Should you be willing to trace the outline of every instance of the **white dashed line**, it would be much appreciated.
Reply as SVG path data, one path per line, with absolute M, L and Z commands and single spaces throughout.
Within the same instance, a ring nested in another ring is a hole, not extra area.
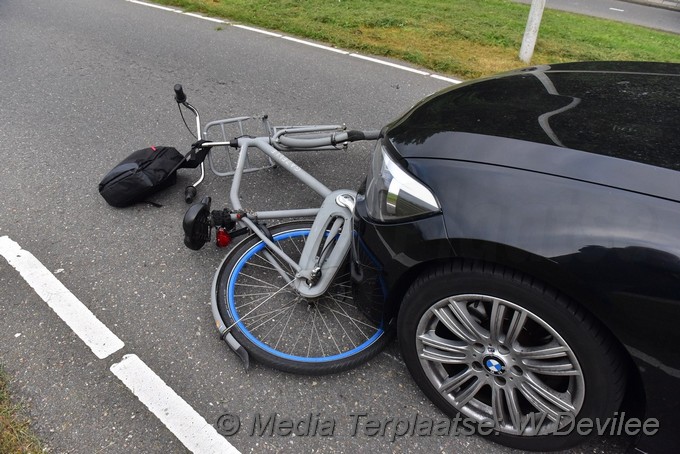
M 111 366 L 110 370 L 191 452 L 203 454 L 223 453 L 238 454 L 237 450 L 209 424 L 185 401 L 178 395 L 140 359 L 135 355 L 125 355 L 121 361 Z M 0 253 L 7 261 L 35 291 L 93 352 L 100 359 L 104 359 L 124 347 L 124 343 L 111 331 L 51 273 L 38 259 L 7 236 L 1 236 L 0 241 Z M 20 337 L 22 333 L 15 333 L 14 338 Z
M 236 454 L 240 452 L 222 436 L 209 424 L 186 402 L 178 395 L 136 355 L 125 355 L 122 361 L 112 365 L 110 369 L 133 393 L 192 453 L 203 453 Z
M 23 249 L 15 242 L 6 236 L 1 236 L 0 241 L 0 253 L 12 267 L 16 269 L 24 279 L 48 305 L 93 352 L 99 359 L 103 359 L 124 347 L 124 343 L 112 332 L 80 301 L 31 253 Z
M 616 8 L 609 8 L 610 10 L 620 12 L 625 12 L 625 10 Z

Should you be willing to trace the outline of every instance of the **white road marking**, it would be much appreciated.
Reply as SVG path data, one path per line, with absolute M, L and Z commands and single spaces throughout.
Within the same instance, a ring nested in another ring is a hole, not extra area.
M 300 39 L 283 35 L 273 32 L 239 24 L 235 24 L 225 21 L 196 14 L 152 4 L 136 0 L 125 0 L 128 2 L 160 9 L 215 22 L 229 25 L 246 30 L 282 39 L 344 55 L 346 55 L 379 64 L 392 67 L 425 76 L 427 76 L 453 84 L 461 83 L 462 81 L 434 74 L 428 72 L 370 57 L 358 54 Z
M 454 84 L 458 84 L 462 83 L 462 81 L 457 79 L 454 79 L 442 76 L 435 74 L 431 74 L 430 77 L 440 80 L 448 82 Z
M 1 236 L 0 241 L 0 253 L 12 267 L 16 269 L 24 279 L 48 305 L 92 351 L 99 359 L 103 359 L 124 347 L 124 343 L 112 332 L 49 271 L 38 259 L 29 252 L 23 249 L 15 242 L 6 236 Z
M 184 12 L 183 14 L 187 16 L 189 16 L 213 22 L 223 24 L 227 24 L 229 23 L 223 20 L 204 16 L 197 14 Z
M 334 48 L 316 43 L 295 38 L 287 36 L 282 36 L 283 39 L 305 45 L 337 53 L 345 55 L 349 55 L 349 52 L 339 49 Z
M 154 4 L 140 1 L 136 0 L 125 0 L 129 2 L 136 4 L 150 7 L 155 8 L 166 11 L 178 13 L 182 13 L 182 11 L 180 10 L 175 9 Z
M 112 365 L 110 369 L 133 393 L 191 452 L 200 453 L 239 454 L 238 450 L 216 431 L 214 427 L 206 422 L 191 406 L 178 395 L 136 355 L 125 355 L 122 361 Z
M 233 26 L 239 28 L 255 32 L 266 35 L 276 37 L 281 39 L 282 35 L 264 30 L 247 26 L 238 24 L 233 24 Z
M 613 11 L 621 12 L 625 12 L 625 10 L 616 8 L 610 8 L 612 7 L 608 8 Z
M 121 361 L 112 365 L 110 369 L 113 374 L 124 383 L 141 402 L 192 452 L 209 454 L 216 453 L 238 454 L 239 452 L 143 362 L 135 355 L 125 355 Z M 0 253 L 36 292 L 93 352 L 99 359 L 103 359 L 124 347 L 124 343 L 112 332 L 81 302 L 34 256 L 8 237 L 3 235 L 0 239 Z M 22 333 L 15 333 L 14 338 L 22 337 Z
M 368 57 L 363 55 L 352 53 L 350 56 L 375 63 L 388 66 L 407 71 L 426 76 L 430 75 L 430 73 L 412 68 L 397 64 L 377 59 L 372 57 Z

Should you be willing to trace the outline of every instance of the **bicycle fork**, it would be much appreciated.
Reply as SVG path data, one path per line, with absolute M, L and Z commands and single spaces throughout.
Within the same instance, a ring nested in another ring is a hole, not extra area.
M 339 190 L 333 192 L 326 197 L 314 221 L 300 258 L 300 269 L 295 277 L 294 287 L 303 297 L 312 298 L 317 297 L 325 293 L 342 265 L 350 248 L 352 227 L 352 214 L 355 202 L 356 191 Z
M 345 259 L 350 248 L 352 227 L 352 214 L 355 202 L 356 192 L 347 190 L 338 190 L 332 192 L 326 197 L 319 210 L 313 223 L 301 254 L 299 262 L 295 262 L 258 228 L 256 224 L 246 217 L 240 220 L 267 244 L 267 250 L 263 255 L 278 272 L 286 282 L 292 281 L 292 287 L 302 296 L 306 298 L 315 298 L 325 294 Z M 292 277 L 280 263 L 284 262 L 296 273 Z

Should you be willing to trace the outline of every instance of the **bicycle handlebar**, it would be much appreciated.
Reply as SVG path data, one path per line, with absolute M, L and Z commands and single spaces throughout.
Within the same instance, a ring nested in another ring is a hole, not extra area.
M 284 152 L 286 148 L 293 149 L 311 149 L 327 147 L 335 147 L 339 144 L 363 140 L 377 140 L 380 136 L 380 130 L 359 131 L 361 130 L 338 131 L 310 136 L 287 137 L 285 133 L 305 133 L 318 131 L 320 132 L 325 129 L 340 128 L 340 126 L 306 126 L 304 127 L 294 127 L 289 130 L 283 130 L 274 136 L 269 136 L 270 144 L 277 148 L 277 144 L 283 147 Z M 187 97 L 181 84 L 174 85 L 175 101 L 192 111 L 196 117 L 196 137 L 202 138 L 201 126 L 199 114 L 197 110 L 187 102 Z M 238 147 L 238 139 L 235 140 L 227 142 L 205 142 L 200 145 L 204 148 L 210 148 L 216 146 L 227 146 Z
M 176 102 L 179 104 L 186 102 L 187 97 L 183 91 L 183 88 L 181 84 L 177 84 L 174 86 L 175 98 Z
M 296 148 L 313 148 L 327 146 L 333 146 L 347 142 L 352 142 L 362 140 L 375 140 L 379 138 L 380 134 L 380 130 L 363 131 L 351 130 L 346 132 L 334 133 L 325 137 L 315 138 L 295 138 L 282 135 L 277 138 L 277 142 L 287 147 Z

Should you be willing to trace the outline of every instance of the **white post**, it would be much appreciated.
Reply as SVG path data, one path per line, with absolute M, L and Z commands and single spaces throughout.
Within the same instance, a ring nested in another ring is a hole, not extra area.
M 532 0 L 532 2 L 526 27 L 519 55 L 520 60 L 528 64 L 531 60 L 536 42 L 546 0 Z

